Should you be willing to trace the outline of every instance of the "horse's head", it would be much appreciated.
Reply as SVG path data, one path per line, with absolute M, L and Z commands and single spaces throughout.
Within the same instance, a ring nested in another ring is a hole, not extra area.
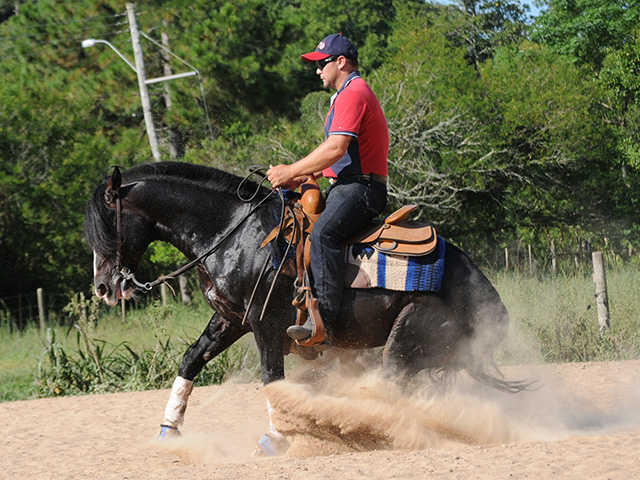
M 148 222 L 140 214 L 136 214 L 132 199 L 132 192 L 136 184 L 123 185 L 120 171 L 116 166 L 110 178 L 96 189 L 88 205 L 85 218 L 84 231 L 85 237 L 94 255 L 94 284 L 96 296 L 115 306 L 120 298 L 129 299 L 137 288 L 123 274 L 123 269 L 133 272 L 138 266 L 143 255 L 152 239 L 152 232 Z

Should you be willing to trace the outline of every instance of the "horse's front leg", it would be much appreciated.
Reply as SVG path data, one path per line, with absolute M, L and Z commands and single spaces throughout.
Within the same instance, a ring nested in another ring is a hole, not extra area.
M 183 358 L 168 401 L 166 407 L 159 437 L 178 435 L 178 427 L 183 423 L 189 397 L 193 388 L 193 380 L 209 361 L 225 350 L 247 332 L 234 324 L 223 319 L 218 313 L 214 313 L 207 326 L 199 338 L 188 350 Z
M 260 353 L 262 380 L 264 386 L 274 381 L 284 379 L 285 374 L 284 369 L 284 352 L 286 339 L 285 334 L 286 325 L 280 325 L 276 323 L 271 324 L 266 318 L 261 325 L 257 325 L 254 329 L 254 336 Z M 271 456 L 283 454 L 289 449 L 289 443 L 285 437 L 278 432 L 273 421 L 273 410 L 268 398 L 266 400 L 269 419 L 269 432 L 262 436 L 258 443 L 256 450 L 254 454 L 259 456 L 264 455 Z

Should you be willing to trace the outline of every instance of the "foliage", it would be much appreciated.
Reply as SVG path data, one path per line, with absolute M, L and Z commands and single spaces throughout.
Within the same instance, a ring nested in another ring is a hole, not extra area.
M 98 303 L 96 299 L 86 300 L 83 294 L 77 294 L 65 309 L 74 321 L 74 327 L 77 331 L 76 348 L 70 349 L 57 339 L 53 329 L 48 329 L 46 343 L 35 372 L 35 380 L 38 397 L 166 388 L 171 386 L 186 346 L 192 341 L 183 340 L 176 344 L 167 332 L 166 323 L 174 312 L 173 306 L 163 307 L 157 303 L 147 308 L 143 314 L 144 321 L 152 332 L 155 339 L 154 348 L 136 349 L 128 341 L 115 345 L 95 337 L 94 330 L 98 317 Z M 256 377 L 260 367 L 255 366 L 256 358 L 254 351 L 246 346 L 237 344 L 216 357 L 197 378 L 196 385 L 220 384 L 235 372 L 242 371 L 251 378 Z
M 640 12 L 636 3 L 623 0 L 609 0 L 605 2 L 598 0 L 547 0 L 548 8 L 536 20 L 532 33 L 532 40 L 551 46 L 554 51 L 568 56 L 573 60 L 599 71 L 608 52 L 622 48 L 631 38 L 640 18 Z
M 456 0 L 463 15 L 463 21 L 459 26 L 448 33 L 451 38 L 455 39 L 455 43 L 465 47 L 467 60 L 474 68 L 479 78 L 481 74 L 480 64 L 494 56 L 496 49 L 508 45 L 520 43 L 524 39 L 527 28 L 527 22 L 526 13 L 529 9 L 528 5 L 522 6 L 519 0 L 510 1 L 498 0 Z
M 640 17 L 640 6 L 624 1 L 602 2 L 590 0 L 555 1 L 548 1 L 550 7 L 535 23 L 532 38 L 549 46 L 554 53 L 563 55 L 578 65 L 584 66 L 585 83 L 591 86 L 592 94 L 598 108 L 592 108 L 587 118 L 592 122 L 599 121 L 610 126 L 606 135 L 609 140 L 609 148 L 603 152 L 602 166 L 594 178 L 587 182 L 592 191 L 605 191 L 610 201 L 599 200 L 601 212 L 617 212 L 607 223 L 617 225 L 616 230 L 628 232 L 633 229 L 638 202 L 638 162 L 640 147 L 638 135 L 638 110 L 637 106 L 638 88 L 637 74 L 640 63 L 640 51 L 638 47 L 638 21 Z M 599 144 L 606 143 L 599 139 Z
M 248 165 L 291 162 L 304 156 L 322 140 L 322 125 L 330 94 L 322 90 L 315 71 L 298 58 L 326 35 L 340 30 L 359 46 L 361 71 L 384 105 L 391 133 L 389 209 L 409 202 L 421 205 L 420 218 L 432 221 L 448 238 L 487 259 L 496 245 L 527 241 L 537 250 L 562 237 L 636 248 L 640 245 L 640 228 L 636 214 L 640 198 L 640 143 L 638 6 L 625 1 L 547 0 L 548 9 L 531 25 L 521 1 L 460 0 L 449 6 L 415 0 L 337 1 L 194 0 L 187 5 L 175 0 L 146 0 L 136 3 L 148 78 L 187 71 L 189 67 L 157 46 L 164 42 L 175 55 L 197 68 L 201 75 L 148 86 L 163 156 L 210 165 L 244 175 Z M 91 257 L 81 237 L 84 208 L 93 188 L 110 165 L 130 166 L 150 159 L 135 73 L 103 43 L 83 50 L 80 42 L 89 37 L 110 41 L 126 58 L 134 57 L 123 3 L 115 0 L 64 2 L 41 0 L 37 2 L 0 2 L 0 248 L 0 296 L 7 298 L 44 286 L 54 294 L 83 291 L 91 276 Z M 158 245 L 146 258 L 144 268 L 172 266 L 182 258 L 173 249 Z M 214 135 L 210 137 L 199 83 L 201 79 Z
M 510 225 L 518 225 L 519 229 L 547 229 L 570 225 L 575 228 L 594 228 L 612 221 L 610 191 L 600 193 L 593 186 L 592 178 L 613 184 L 619 181 L 609 163 L 614 151 L 610 127 L 603 121 L 595 121 L 591 112 L 597 108 L 593 86 L 584 82 L 579 69 L 542 49 L 522 48 L 518 51 L 505 49 L 491 62 L 487 64 L 483 78 L 485 102 L 478 114 L 483 120 L 485 138 L 482 143 L 488 151 L 482 164 L 477 167 L 483 174 L 481 179 L 486 200 L 479 205 L 483 209 L 488 201 L 495 202 L 490 211 L 501 213 L 497 216 L 491 215 L 484 221 L 496 231 L 510 231 Z M 471 218 L 483 219 L 483 211 L 474 211 L 471 206 Z

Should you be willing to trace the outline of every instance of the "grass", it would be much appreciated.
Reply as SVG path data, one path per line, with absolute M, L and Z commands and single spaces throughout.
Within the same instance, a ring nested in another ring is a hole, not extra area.
M 499 355 L 501 363 L 550 362 L 569 362 L 622 360 L 640 357 L 640 271 L 634 266 L 612 267 L 607 272 L 607 280 L 611 329 L 600 332 L 593 280 L 590 274 L 535 277 L 518 275 L 512 273 L 497 275 L 492 280 L 510 313 L 512 324 L 511 332 Z
M 122 322 L 119 308 L 109 308 L 79 294 L 66 309 L 70 317 L 69 326 L 51 325 L 43 338 L 38 327 L 32 325 L 21 332 L 11 331 L 7 323 L 0 324 L 0 385 L 0 401 L 9 401 L 48 396 L 170 387 L 184 353 L 198 337 L 207 324 L 212 312 L 202 300 L 187 307 L 175 302 L 163 307 L 156 303 L 128 310 L 126 322 Z M 203 372 L 198 376 L 196 384 L 220 383 L 231 375 L 240 375 L 249 380 L 259 380 L 259 360 L 252 336 L 247 335 L 225 352 L 209 363 Z
M 119 309 L 99 305 L 95 300 L 78 295 L 66 311 L 70 318 L 68 326 L 51 326 L 44 339 L 35 325 L 21 332 L 12 331 L 6 319 L 0 321 L 0 401 L 10 401 L 37 397 L 104 391 L 135 390 L 170 387 L 183 354 L 191 343 L 197 339 L 210 318 L 211 311 L 201 299 L 192 306 L 186 307 L 176 302 L 166 307 L 155 304 L 130 308 L 126 322 L 122 322 Z M 509 364 L 622 360 L 640 357 L 640 269 L 630 265 L 609 267 L 607 274 L 612 329 L 600 332 L 591 274 L 534 276 L 511 273 L 494 273 L 489 275 L 510 313 L 512 325 L 509 335 L 497 354 L 498 364 Z M 259 361 L 252 337 L 246 336 L 217 358 L 197 377 L 197 384 L 219 383 L 231 375 L 242 375 L 249 381 L 259 380 Z

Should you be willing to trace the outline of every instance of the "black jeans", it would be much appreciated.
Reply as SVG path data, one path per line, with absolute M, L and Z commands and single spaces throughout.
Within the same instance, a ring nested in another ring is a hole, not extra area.
M 321 315 L 329 331 L 338 319 L 344 286 L 344 263 L 342 247 L 346 240 L 358 232 L 371 220 L 383 211 L 387 202 L 387 189 L 384 183 L 355 177 L 336 181 L 327 189 L 326 206 L 318 221 L 314 226 L 311 236 L 311 258 L 312 290 L 318 301 Z

